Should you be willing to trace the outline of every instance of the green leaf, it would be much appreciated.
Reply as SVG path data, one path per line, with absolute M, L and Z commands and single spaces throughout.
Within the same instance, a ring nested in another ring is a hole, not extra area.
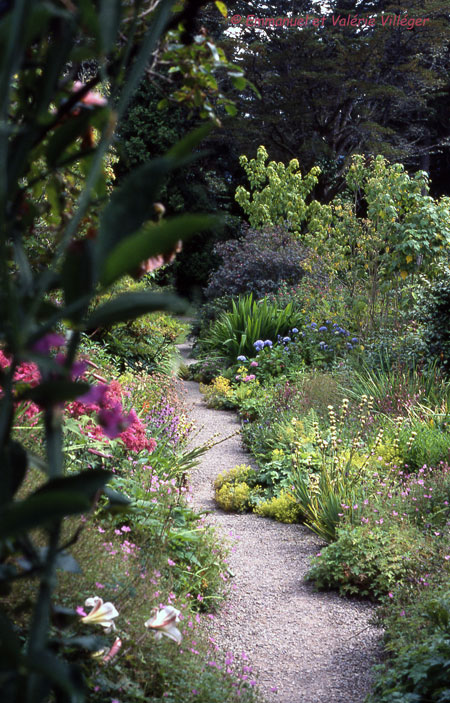
M 221 0 L 215 0 L 215 4 L 216 6 L 223 16 L 223 17 L 227 18 L 228 14 L 227 6 L 226 6 L 224 2 L 221 2 Z
M 56 568 L 66 572 L 75 573 L 83 573 L 78 562 L 71 554 L 65 551 L 60 551 L 62 552 L 58 552 L 55 563 Z
M 71 476 L 59 477 L 50 480 L 36 491 L 35 495 L 40 495 L 55 492 L 72 492 L 82 494 L 90 500 L 94 497 L 98 490 L 102 488 L 112 475 L 112 473 L 108 471 L 100 469 L 91 469 Z
M 48 407 L 63 402 L 72 400 L 86 393 L 90 387 L 88 383 L 62 380 L 51 380 L 42 383 L 35 387 L 26 390 L 18 396 L 18 400 L 30 400 L 36 403 L 42 407 Z
M 29 451 L 27 453 L 28 459 L 30 466 L 36 468 L 46 474 L 48 473 L 48 466 L 45 460 Z
M 200 127 L 189 134 L 171 148 L 164 157 L 158 158 L 135 169 L 124 180 L 122 186 L 114 191 L 101 216 L 97 245 L 98 263 L 100 267 L 104 264 L 106 258 L 116 245 L 127 238 L 131 234 L 136 232 L 155 215 L 154 204 L 167 175 L 175 168 L 185 165 L 193 158 L 192 152 L 203 138 L 210 132 L 212 125 L 207 124 Z M 162 253 L 155 250 L 155 254 Z
M 147 313 L 159 310 L 169 310 L 173 312 L 180 313 L 185 312 L 186 306 L 183 300 L 174 295 L 160 294 L 144 291 L 140 292 L 128 293 L 117 296 L 114 300 L 112 300 L 97 308 L 85 322 L 85 328 L 92 329 L 101 326 L 108 326 L 116 322 L 131 320 Z
M 133 272 L 141 262 L 151 257 L 173 251 L 177 243 L 180 239 L 184 240 L 200 231 L 212 228 L 218 221 L 216 217 L 204 215 L 185 215 L 156 224 L 151 223 L 117 245 L 107 258 L 102 269 L 100 281 L 106 287 L 125 274 Z
M 107 121 L 110 111 L 106 108 L 96 108 L 94 121 L 94 111 L 83 107 L 78 115 L 70 114 L 67 119 L 53 134 L 49 140 L 45 152 L 46 159 L 50 168 L 53 168 L 63 161 L 66 156 L 65 150 L 76 141 L 76 139 L 84 135 L 93 123 L 100 127 Z
M 167 152 L 167 157 L 175 160 L 178 166 L 182 160 L 186 159 L 205 137 L 211 132 L 213 125 L 209 123 L 199 127 L 184 137 Z
M 103 48 L 105 54 L 109 53 L 115 46 L 120 22 L 122 4 L 121 0 L 101 0 L 99 16 L 100 32 Z
M 114 490 L 107 485 L 104 490 L 104 494 L 108 499 L 108 503 L 105 509 L 109 512 L 125 512 L 130 508 L 131 502 L 127 497 L 120 493 Z
M 99 262 L 101 265 L 112 249 L 129 235 L 137 231 L 143 223 L 155 216 L 154 203 L 166 176 L 172 167 L 171 161 L 166 158 L 158 158 L 133 170 L 120 187 L 114 191 L 108 203 L 102 213 L 98 237 L 98 248 Z
M 105 647 L 105 639 L 99 636 L 95 635 L 84 635 L 80 636 L 69 637 L 63 638 L 62 642 L 65 646 L 74 648 L 78 648 L 94 652 L 99 650 L 103 647 Z
M 99 49 L 101 44 L 100 35 L 101 37 L 100 18 L 94 3 L 92 0 L 78 0 L 78 10 L 82 26 L 89 28 L 89 32 L 91 36 L 93 35 L 96 41 L 96 44 Z
M 216 63 L 220 63 L 220 57 L 216 45 L 211 42 L 206 42 L 207 46 L 210 48 L 213 58 Z
M 54 563 L 56 568 L 65 571 L 75 573 L 81 573 L 81 569 L 76 559 L 71 554 L 64 550 L 57 553 Z M 48 547 L 42 547 L 38 549 L 39 557 L 43 565 L 47 559 L 48 551 Z M 19 562 L 22 567 L 29 569 L 33 567 L 33 564 L 25 558 L 20 558 Z
M 8 664 L 17 666 L 22 657 L 22 647 L 12 622 L 1 610 L 0 612 L 0 655 L 2 663 L 2 670 Z
M 228 114 L 232 116 L 235 116 L 237 113 L 237 109 L 235 105 L 230 103 L 228 103 L 225 105 L 225 109 Z
M 64 299 L 66 306 L 76 303 L 82 296 L 92 291 L 95 285 L 95 280 L 94 253 L 95 247 L 94 242 L 88 240 L 78 241 L 69 246 L 62 267 L 61 277 L 64 294 Z M 84 314 L 88 306 L 88 301 L 86 301 L 84 308 L 80 308 L 74 311 L 68 318 L 74 321 L 79 321 Z
M 62 691 L 66 692 L 70 697 L 62 699 L 60 694 L 57 700 L 66 700 L 72 703 L 81 703 L 85 700 L 84 693 L 83 679 L 79 676 L 77 668 L 58 658 L 48 650 L 32 651 L 26 658 L 26 666 L 32 671 L 42 675 L 43 678 L 50 680 L 59 693 Z M 45 699 L 40 697 L 43 702 L 49 700 L 46 694 Z M 33 697 L 33 702 L 39 703 Z
M 84 512 L 90 508 L 90 501 L 80 493 L 73 494 L 63 491 L 53 491 L 49 493 L 39 495 L 35 494 L 24 500 L 16 502 L 0 512 L 0 534 L 3 539 L 15 536 L 34 528 L 44 526 L 54 520 L 58 520 L 70 515 Z
M 232 76 L 231 80 L 235 88 L 239 90 L 245 89 L 247 82 L 245 78 L 237 76 Z
M 22 483 L 27 471 L 28 463 L 27 453 L 21 445 L 15 441 L 11 441 L 10 444 L 5 446 L 0 454 L 1 458 L 0 487 L 0 505 L 2 505 L 12 498 Z

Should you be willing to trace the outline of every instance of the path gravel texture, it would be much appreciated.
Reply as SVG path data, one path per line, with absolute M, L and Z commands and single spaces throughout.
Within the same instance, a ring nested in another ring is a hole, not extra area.
M 371 666 L 379 661 L 381 652 L 381 631 L 369 623 L 375 611 L 370 604 L 344 599 L 331 592 L 316 593 L 312 585 L 303 581 L 311 558 L 325 545 L 304 526 L 283 524 L 251 514 L 228 514 L 218 509 L 214 501 L 212 484 L 217 474 L 238 464 L 252 464 L 251 456 L 242 446 L 238 433 L 231 438 L 211 449 L 191 476 L 193 502 L 196 508 L 211 511 L 207 521 L 234 542 L 228 566 L 234 575 L 230 597 L 211 623 L 211 633 L 221 650 L 240 658 L 243 652 L 248 656 L 254 677 L 264 698 L 270 703 L 362 703 L 371 685 Z M 195 440 L 196 445 L 208 441 L 216 432 L 225 437 L 237 432 L 240 427 L 234 413 L 209 409 L 205 406 L 196 382 L 184 382 L 192 418 L 201 430 Z M 180 350 L 186 359 L 187 346 Z

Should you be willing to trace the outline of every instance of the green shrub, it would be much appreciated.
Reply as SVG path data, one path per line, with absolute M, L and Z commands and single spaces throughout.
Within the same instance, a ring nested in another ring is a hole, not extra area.
M 221 297 L 225 295 L 235 295 L 253 293 L 258 299 L 271 292 L 275 292 L 282 281 L 293 284 L 303 277 L 305 273 L 301 265 L 308 255 L 308 250 L 283 226 L 275 227 L 271 226 L 258 230 L 244 228 L 243 236 L 237 240 L 229 240 L 215 245 L 214 253 L 222 258 L 221 265 L 210 275 L 205 294 L 208 299 Z
M 234 483 L 226 483 L 219 489 L 215 493 L 215 499 L 220 508 L 227 512 L 243 512 L 250 508 L 250 503 L 251 489 L 245 482 Z
M 232 311 L 223 313 L 220 317 L 211 327 L 206 336 L 201 342 L 202 350 L 209 354 L 219 355 L 226 359 L 230 365 L 236 362 L 238 355 L 255 356 L 254 342 L 258 340 L 276 339 L 278 334 L 287 334 L 290 328 L 301 325 L 301 314 L 294 309 L 290 302 L 283 310 L 275 304 L 270 303 L 265 299 L 257 303 L 251 294 L 249 296 L 239 297 L 237 301 L 232 301 Z
M 441 462 L 448 462 L 450 458 L 450 432 L 442 431 L 440 427 L 429 423 L 414 422 L 410 425 L 405 425 L 399 436 L 399 451 L 410 471 L 414 471 L 424 466 L 437 466 Z
M 210 357 L 207 359 L 203 359 L 195 363 L 188 366 L 186 372 L 187 379 L 207 384 L 212 382 L 217 376 L 222 375 L 224 364 L 222 359 L 217 359 Z
M 255 477 L 257 472 L 250 465 L 241 464 L 219 474 L 214 481 L 214 489 L 217 490 L 221 488 L 224 484 L 228 483 L 232 484 L 246 481 Z
M 423 327 L 423 333 L 427 356 L 438 359 L 448 374 L 450 370 L 450 268 L 444 267 L 439 276 L 430 284 L 423 280 L 423 285 L 421 289 L 416 312 L 416 317 Z
M 279 522 L 288 523 L 297 523 L 301 514 L 299 507 L 295 499 L 288 493 L 282 490 L 278 496 L 274 496 L 270 500 L 261 502 L 256 505 L 253 511 L 260 516 L 273 518 Z
M 200 392 L 204 395 L 207 406 L 211 408 L 222 409 L 229 409 L 235 406 L 233 399 L 233 390 L 228 379 L 218 375 L 211 384 L 207 385 L 200 383 Z
M 242 512 L 250 508 L 251 488 L 249 483 L 255 485 L 256 471 L 251 467 L 242 463 L 233 468 L 218 475 L 214 481 L 215 499 L 218 504 L 223 510 L 233 512 Z
M 447 703 L 450 699 L 449 683 L 450 679 L 450 633 L 447 626 L 447 633 L 441 629 L 419 644 L 413 643 L 409 650 L 403 652 L 383 669 L 378 668 L 378 672 L 383 672 L 381 676 L 376 682 L 372 693 L 368 699 L 368 703 Z
M 108 329 L 100 326 L 91 334 L 91 339 L 102 344 L 108 353 L 116 358 L 119 369 L 123 371 L 129 369 L 135 371 L 144 370 L 150 373 L 161 371 L 168 374 L 173 370 L 176 360 L 179 356 L 174 343 L 186 334 L 190 325 L 181 322 L 170 314 L 163 312 L 153 312 L 134 319 L 117 323 Z M 99 305 L 109 302 L 113 294 L 145 292 L 151 289 L 154 285 L 151 274 L 138 282 L 128 277 L 116 284 L 108 294 L 97 296 L 91 308 L 93 312 Z
M 431 556 L 431 547 L 418 529 L 406 524 L 384 524 L 374 526 L 362 525 L 354 526 L 348 525 L 338 528 L 336 541 L 326 547 L 313 559 L 311 568 L 306 579 L 314 581 L 317 587 L 337 589 L 341 595 L 359 595 L 377 599 L 386 595 L 407 579 L 417 579 L 426 560 Z

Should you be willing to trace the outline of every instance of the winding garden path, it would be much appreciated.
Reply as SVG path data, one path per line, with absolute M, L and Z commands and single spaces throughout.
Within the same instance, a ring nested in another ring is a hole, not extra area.
M 244 651 L 252 668 L 249 680 L 256 679 L 265 699 L 272 703 L 362 703 L 370 687 L 370 669 L 380 656 L 380 630 L 369 624 L 374 608 L 366 603 L 342 599 L 333 592 L 316 593 L 311 585 L 303 580 L 310 560 L 324 544 L 304 526 L 282 524 L 250 514 L 228 514 L 218 509 L 213 499 L 212 483 L 217 474 L 238 464 L 251 464 L 251 458 L 242 445 L 238 434 L 211 449 L 191 476 L 194 507 L 209 511 L 208 521 L 235 542 L 228 563 L 233 574 L 231 595 L 211 624 L 211 633 L 221 650 L 240 658 Z M 208 409 L 195 382 L 184 382 L 192 418 L 201 430 L 195 441 L 196 445 L 205 442 L 218 432 L 225 438 L 240 427 L 233 413 Z M 188 352 L 186 344 L 180 350 L 186 359 Z

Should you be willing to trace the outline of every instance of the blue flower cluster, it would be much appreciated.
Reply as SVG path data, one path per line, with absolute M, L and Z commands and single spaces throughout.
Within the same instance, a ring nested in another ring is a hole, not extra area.
M 306 324 L 302 333 L 304 340 L 306 358 L 310 356 L 311 360 L 314 356 L 314 348 L 316 344 L 321 352 L 327 352 L 327 358 L 331 359 L 335 354 L 344 351 L 351 351 L 359 341 L 357 337 L 353 337 L 349 341 L 350 332 L 336 322 L 327 320 L 319 326 L 314 322 L 310 322 Z M 309 352 L 306 351 L 309 347 Z
M 258 353 L 260 351 L 265 347 L 271 347 L 273 346 L 273 342 L 269 339 L 264 341 L 262 340 L 257 340 L 253 345 Z

